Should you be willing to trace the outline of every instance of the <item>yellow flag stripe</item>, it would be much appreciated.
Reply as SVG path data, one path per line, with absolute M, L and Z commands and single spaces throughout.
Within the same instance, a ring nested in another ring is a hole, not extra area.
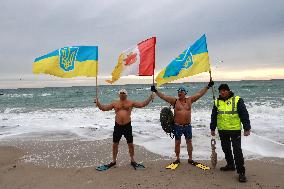
M 157 82 L 157 86 L 159 86 L 163 84 L 168 83 L 175 80 L 182 78 L 191 76 L 195 75 L 199 73 L 205 72 L 210 70 L 210 68 L 208 52 L 204 52 L 196 55 L 193 55 L 192 57 L 194 64 L 190 67 L 188 69 L 184 69 L 180 71 L 180 72 L 177 76 L 173 76 L 165 78 L 163 78 L 166 68 L 163 69 L 158 75 L 155 80 Z
M 90 60 L 79 62 L 80 61 L 75 61 L 75 69 L 71 71 L 66 72 L 62 70 L 59 66 L 59 57 L 57 56 L 51 56 L 53 57 L 46 58 L 39 61 L 33 63 L 33 72 L 34 74 L 38 74 L 43 73 L 65 78 L 69 78 L 79 76 L 93 77 L 97 76 L 97 67 L 98 61 L 96 60 Z

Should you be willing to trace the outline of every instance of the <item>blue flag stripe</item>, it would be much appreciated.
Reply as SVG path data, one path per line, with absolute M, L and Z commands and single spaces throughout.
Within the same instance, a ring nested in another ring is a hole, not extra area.
M 201 38 L 196 41 L 193 45 L 184 51 L 166 67 L 165 74 L 164 72 L 163 78 L 165 78 L 178 75 L 182 69 L 187 69 L 193 65 L 192 58 L 192 56 L 206 52 L 208 52 L 207 47 L 205 33 Z
M 200 54 L 206 52 L 208 52 L 207 47 L 206 40 L 206 36 L 204 35 L 199 39 L 190 47 L 190 51 L 192 55 Z
M 71 46 L 74 47 L 78 47 L 79 49 L 79 50 L 76 57 L 76 61 L 83 62 L 81 61 L 92 60 L 98 60 L 98 47 L 96 46 Z M 35 62 L 54 56 L 59 56 L 59 50 L 56 50 L 52 52 L 37 58 L 36 58 L 34 62 Z M 66 48 L 65 46 L 64 48 Z
M 49 58 L 54 56 L 58 56 L 59 55 L 59 51 L 57 50 L 56 50 L 52 52 L 37 58 L 36 58 L 34 62 L 37 62 L 43 59 Z

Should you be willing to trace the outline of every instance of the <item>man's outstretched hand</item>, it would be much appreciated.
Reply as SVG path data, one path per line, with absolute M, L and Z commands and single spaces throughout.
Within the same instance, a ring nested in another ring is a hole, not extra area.
M 157 90 L 155 86 L 153 84 L 151 87 L 151 91 L 153 92 L 157 92 Z
M 214 85 L 214 81 L 213 80 L 209 80 L 211 81 L 209 82 L 207 87 L 208 89 L 212 87 Z
M 153 93 L 152 93 L 149 98 L 153 101 L 156 95 Z
M 249 136 L 250 134 L 250 130 L 245 130 L 244 132 L 244 136 Z
M 98 102 L 98 98 L 95 97 L 94 99 L 94 103 L 97 107 Z

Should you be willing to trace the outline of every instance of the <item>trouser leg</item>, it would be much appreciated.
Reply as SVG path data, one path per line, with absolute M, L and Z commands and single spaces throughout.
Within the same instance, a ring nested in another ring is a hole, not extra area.
M 225 155 L 225 160 L 226 158 L 227 165 L 234 167 L 235 167 L 234 165 L 234 161 L 231 148 L 231 139 L 229 134 L 221 131 L 219 131 L 219 134 L 221 142 L 221 146 L 223 151 Z
M 240 173 L 245 173 L 244 160 L 242 151 L 241 146 L 241 131 L 239 132 L 235 132 L 237 133 L 232 136 L 232 142 L 234 157 L 235 162 L 237 171 L 240 175 Z

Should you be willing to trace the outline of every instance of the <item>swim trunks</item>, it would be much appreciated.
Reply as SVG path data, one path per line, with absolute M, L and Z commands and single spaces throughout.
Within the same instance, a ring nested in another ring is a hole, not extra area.
M 185 137 L 185 139 L 192 139 L 192 128 L 191 124 L 182 125 L 174 124 L 172 126 L 173 133 L 175 137 L 175 140 L 181 140 L 181 136 L 184 135 Z
M 120 140 L 123 134 L 127 141 L 127 143 L 133 143 L 133 139 L 132 130 L 131 122 L 128 123 L 124 125 L 121 125 L 117 123 L 115 123 L 113 135 L 113 142 L 115 143 L 119 143 Z

